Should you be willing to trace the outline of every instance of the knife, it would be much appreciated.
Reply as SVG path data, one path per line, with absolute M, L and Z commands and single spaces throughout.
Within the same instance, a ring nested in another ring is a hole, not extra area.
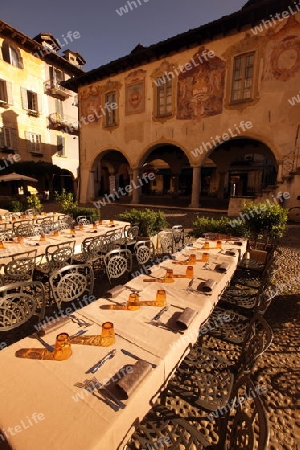
M 160 319 L 160 318 L 163 314 L 165 312 L 168 310 L 168 306 L 163 307 L 155 316 L 154 316 L 152 320 L 156 320 Z
M 115 356 L 116 350 L 117 349 L 114 349 L 111 351 L 104 357 L 93 366 L 85 372 L 86 374 L 90 373 L 94 373 L 107 361 Z
M 70 339 L 71 340 L 76 337 L 78 337 L 86 333 L 88 331 L 86 330 L 82 330 L 80 331 L 79 331 L 75 334 L 69 337 Z
M 54 347 L 49 344 L 42 339 L 37 333 L 34 333 L 32 336 L 38 340 L 48 351 L 53 352 L 54 352 Z
M 143 359 L 139 357 L 124 349 L 121 349 L 122 353 L 138 361 L 139 360 Z M 152 368 L 156 368 L 158 366 L 155 364 L 153 364 L 147 361 L 152 367 Z

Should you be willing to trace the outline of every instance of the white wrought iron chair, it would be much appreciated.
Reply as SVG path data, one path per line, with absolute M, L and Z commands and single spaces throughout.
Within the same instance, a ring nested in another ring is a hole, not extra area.
M 130 274 L 132 270 L 132 253 L 127 249 L 116 249 L 107 253 L 104 258 L 105 269 L 110 285 L 112 279 L 117 279 L 121 277 L 126 274 Z
M 37 315 L 39 320 L 43 319 L 45 312 L 45 294 L 43 285 L 41 282 L 33 281 L 25 282 L 13 283 L 0 287 L 0 331 L 8 331 L 18 327 L 30 320 L 32 316 Z
M 81 265 L 68 265 L 60 269 L 55 271 L 50 275 L 49 280 L 51 290 L 53 297 L 59 308 L 60 308 L 62 302 L 70 302 L 78 299 L 82 299 L 85 295 L 88 296 L 92 295 L 94 284 L 94 272 L 92 266 L 89 264 L 83 264 Z

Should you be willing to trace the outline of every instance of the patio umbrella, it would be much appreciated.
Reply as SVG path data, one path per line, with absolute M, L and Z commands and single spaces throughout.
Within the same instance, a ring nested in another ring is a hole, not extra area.
M 0 176 L 0 181 L 8 182 L 13 181 L 23 181 L 34 182 L 38 182 L 38 180 L 34 178 L 29 177 L 24 175 L 18 174 L 14 172 L 12 172 L 12 173 Z

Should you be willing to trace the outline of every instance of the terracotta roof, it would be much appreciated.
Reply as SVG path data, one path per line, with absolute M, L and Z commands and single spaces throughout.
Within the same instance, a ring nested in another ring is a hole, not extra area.
M 263 19 L 268 18 L 271 14 L 275 14 L 288 8 L 289 5 L 293 4 L 293 0 L 249 0 L 241 10 L 199 27 L 177 35 L 166 40 L 159 42 L 148 47 L 144 47 L 139 43 L 130 54 L 108 63 L 90 71 L 81 76 L 69 80 L 63 83 L 68 88 L 77 91 L 79 86 L 95 82 L 150 62 L 164 58 L 169 55 L 185 50 L 187 48 L 192 48 L 208 42 L 221 35 L 225 36 L 234 30 L 239 30 L 252 27 Z

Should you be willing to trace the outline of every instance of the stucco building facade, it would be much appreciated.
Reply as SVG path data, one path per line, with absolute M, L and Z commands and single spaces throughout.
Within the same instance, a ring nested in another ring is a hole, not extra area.
M 4 22 L 0 21 L 0 158 L 6 158 L 9 153 L 18 154 L 18 161 L 46 162 L 67 170 L 60 180 L 55 180 L 56 185 L 63 186 L 66 179 L 74 181 L 78 175 L 79 156 L 78 151 L 78 114 L 77 97 L 73 91 L 68 90 L 61 85 L 62 81 L 83 73 L 81 67 L 85 62 L 78 54 L 66 50 L 63 57 L 57 53 L 61 48 L 57 40 L 49 33 L 42 33 L 32 39 L 17 30 Z M 42 190 L 51 188 L 53 181 L 40 172 L 38 189 Z
M 128 55 L 67 82 L 65 86 L 78 92 L 80 140 L 80 201 L 86 203 L 133 181 L 136 185 L 143 173 L 155 173 L 155 179 L 143 187 L 144 191 L 158 194 L 166 192 L 175 196 L 188 194 L 190 207 L 198 207 L 201 193 L 221 198 L 255 196 L 259 198 L 281 191 L 289 191 L 288 208 L 300 204 L 297 198 L 300 194 L 299 146 L 300 132 L 300 101 L 298 97 L 300 81 L 300 8 L 295 2 L 267 0 L 263 2 L 251 1 L 236 13 L 146 48 L 140 44 Z M 132 203 L 139 203 L 141 189 L 132 190 Z

